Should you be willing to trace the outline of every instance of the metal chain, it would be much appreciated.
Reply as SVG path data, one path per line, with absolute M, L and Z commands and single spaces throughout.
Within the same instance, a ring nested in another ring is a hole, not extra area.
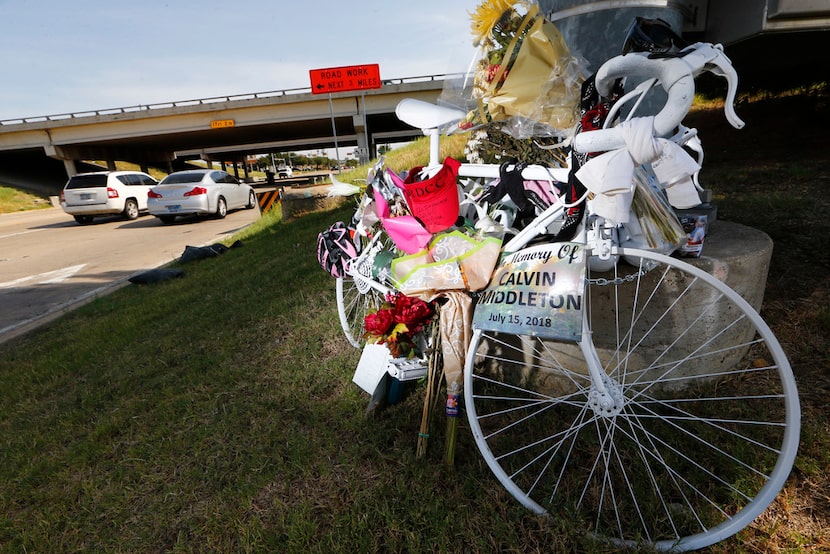
M 586 283 L 599 286 L 616 285 L 620 285 L 628 282 L 632 282 L 646 274 L 649 270 L 642 269 L 637 272 L 627 275 L 624 277 L 617 277 L 614 279 L 598 278 L 594 279 L 586 278 Z

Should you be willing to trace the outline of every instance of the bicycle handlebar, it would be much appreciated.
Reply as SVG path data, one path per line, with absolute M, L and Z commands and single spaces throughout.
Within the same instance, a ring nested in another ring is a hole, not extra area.
M 733 110 L 738 81 L 737 74 L 719 44 L 695 43 L 673 57 L 651 57 L 648 53 L 634 52 L 612 58 L 604 63 L 597 72 L 595 79 L 597 90 L 602 96 L 609 96 L 615 80 L 631 75 L 638 75 L 646 79 L 657 78 L 668 95 L 666 103 L 662 109 L 654 118 L 654 135 L 661 137 L 670 136 L 680 124 L 692 105 L 695 89 L 694 78 L 704 72 L 709 72 L 726 78 L 728 89 L 724 109 L 727 120 L 736 128 L 741 129 L 745 124 Z M 625 146 L 625 140 L 618 130 L 611 128 L 580 133 L 574 139 L 573 147 L 580 152 L 597 152 L 617 149 Z

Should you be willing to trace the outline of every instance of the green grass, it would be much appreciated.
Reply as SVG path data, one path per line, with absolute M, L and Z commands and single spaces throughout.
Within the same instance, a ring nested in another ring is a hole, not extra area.
M 49 199 L 45 198 L 7 186 L 0 183 L 0 214 L 17 212 L 52 207 Z
M 291 223 L 272 223 L 220 257 L 184 265 L 185 278 L 160 284 L 124 288 L 0 348 L 0 552 L 129 551 L 233 552 L 256 551 L 454 551 L 462 543 L 474 551 L 492 551 L 499 545 L 564 544 L 560 532 L 514 503 L 494 480 L 463 431 L 454 472 L 442 465 L 442 429 L 437 429 L 427 460 L 414 460 L 422 400 L 417 393 L 372 420 L 363 416 L 368 399 L 350 380 L 359 355 L 342 337 L 336 313 L 333 280 L 318 267 L 312 248 L 318 231 L 348 211 L 311 214 Z

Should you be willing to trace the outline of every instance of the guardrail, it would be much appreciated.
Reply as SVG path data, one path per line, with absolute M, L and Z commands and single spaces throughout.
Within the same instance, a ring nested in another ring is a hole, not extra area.
M 17 125 L 21 124 L 68 120 L 80 118 L 148 111 L 159 109 L 204 105 L 222 102 L 230 102 L 283 96 L 306 93 L 311 93 L 311 86 L 271 91 L 196 99 L 137 105 L 131 106 L 74 112 L 0 120 L 0 126 Z M 463 76 L 462 72 L 445 74 L 387 79 L 382 79 L 383 85 L 401 84 L 442 80 L 453 77 Z

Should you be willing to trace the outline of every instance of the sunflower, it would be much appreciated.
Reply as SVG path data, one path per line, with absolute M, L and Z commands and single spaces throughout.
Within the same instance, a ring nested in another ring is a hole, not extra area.
M 527 6 L 526 2 L 522 1 L 517 2 L 514 0 L 484 0 L 479 6 L 474 13 L 469 14 L 472 20 L 471 27 L 475 46 L 479 46 L 488 42 L 493 31 L 508 11 L 512 9 L 514 5 Z

